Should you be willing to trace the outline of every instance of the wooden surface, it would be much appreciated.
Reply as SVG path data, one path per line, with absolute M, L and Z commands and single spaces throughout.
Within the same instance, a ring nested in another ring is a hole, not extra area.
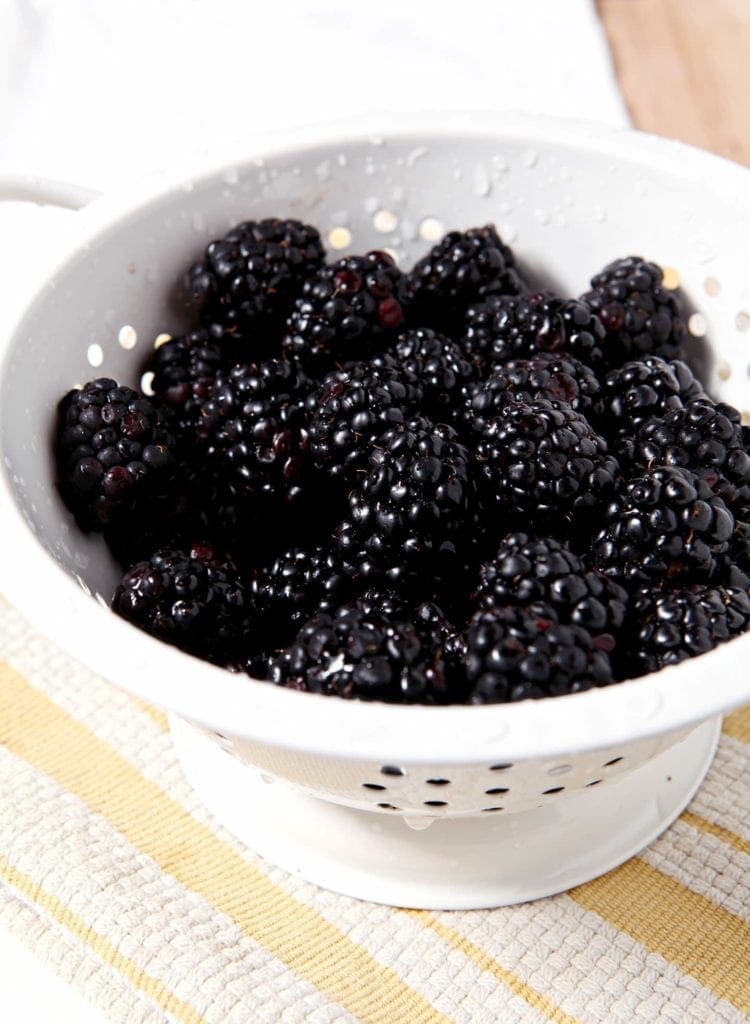
M 635 126 L 691 143 L 750 165 L 750 0 L 596 0 L 607 33 L 620 83 Z

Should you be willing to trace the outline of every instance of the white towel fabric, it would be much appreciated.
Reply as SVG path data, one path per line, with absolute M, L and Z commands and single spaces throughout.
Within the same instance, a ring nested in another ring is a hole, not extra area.
M 377 5 L 333 0 L 244 3 L 239 0 L 134 0 L 126 5 L 107 0 L 7 0 L 0 11 L 0 172 L 22 172 L 65 179 L 106 191 L 189 154 L 261 131 L 378 110 L 433 109 L 522 109 L 626 123 L 627 118 L 592 0 L 463 0 L 460 4 L 428 0 L 378 0 Z M 16 936 L 0 935 L 5 1019 L 96 1021 L 101 1018 L 22 949 Z M 70 215 L 5 203 L 0 209 L 0 271 L 5 303 L 19 303 L 34 285 L 34 254 Z

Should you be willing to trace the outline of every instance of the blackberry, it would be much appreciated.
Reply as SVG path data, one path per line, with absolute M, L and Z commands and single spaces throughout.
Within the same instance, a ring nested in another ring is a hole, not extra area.
M 469 688 L 469 702 L 473 704 L 500 703 L 568 694 L 610 684 L 614 679 L 609 657 L 607 638 L 595 639 L 583 626 L 559 624 L 554 609 L 542 603 L 528 608 L 508 606 L 478 611 L 471 620 L 467 633 L 466 675 Z
M 472 430 L 482 432 L 489 420 L 502 412 L 508 398 L 527 403 L 539 398 L 563 402 L 587 418 L 592 418 L 602 412 L 601 385 L 591 369 L 572 357 L 540 356 L 529 359 L 520 359 L 495 365 L 487 378 L 475 385 L 465 405 L 464 418 Z
M 595 432 L 586 419 L 565 403 L 539 399 L 530 402 L 516 401 L 510 396 L 493 416 L 477 423 L 476 459 L 483 499 L 507 517 L 534 517 L 539 520 L 554 518 L 568 523 L 575 517 L 589 513 L 606 504 L 614 490 L 619 471 L 618 462 L 608 453 L 606 442 Z
M 693 582 L 711 580 L 724 563 L 735 522 L 723 500 L 714 494 L 707 483 L 687 470 L 668 466 L 661 466 L 645 472 L 642 476 L 629 481 L 607 510 L 606 525 L 595 540 L 592 551 L 596 565 L 606 574 L 638 581 L 683 580 Z
M 683 359 L 683 347 L 688 335 L 686 323 L 675 294 L 662 287 L 663 273 L 662 268 L 639 257 L 632 256 L 612 262 L 591 280 L 591 290 L 582 295 L 581 299 L 601 320 L 607 332 L 603 349 L 606 364 L 612 366 L 653 355 L 668 360 Z
M 661 419 L 653 418 L 641 425 L 634 437 L 623 439 L 620 448 L 630 464 L 643 468 L 650 468 L 655 465 L 673 465 L 688 469 L 702 477 L 730 508 L 750 498 L 750 457 L 745 449 L 739 412 L 733 407 L 704 398 L 692 401 L 686 408 L 669 410 Z
M 386 361 L 400 367 L 411 378 L 417 380 L 424 393 L 420 409 L 427 415 L 439 422 L 454 423 L 461 417 L 462 409 L 479 377 L 479 368 L 476 361 L 469 360 L 456 342 L 428 328 L 416 328 L 403 333 L 396 344 L 388 353 Z M 376 357 L 373 361 L 375 365 L 381 365 L 384 360 Z
M 467 307 L 490 295 L 518 295 L 526 290 L 511 249 L 502 242 L 493 224 L 464 231 L 450 231 L 427 255 L 417 262 L 408 276 L 414 306 L 414 321 L 448 334 L 460 330 Z
M 558 356 L 571 356 L 590 366 L 597 367 L 601 364 L 601 348 L 604 338 L 604 327 L 587 306 L 576 300 L 564 300 L 544 291 L 528 296 L 495 295 L 467 309 L 462 345 L 468 355 L 482 359 L 488 368 L 515 359 L 526 359 L 542 354 Z
M 654 355 L 643 360 L 630 362 L 607 373 L 604 379 L 604 412 L 601 422 L 601 430 L 615 439 L 635 432 L 638 427 L 653 417 L 662 418 L 669 410 L 681 409 L 695 399 L 706 397 L 701 386 L 685 363 L 680 361 L 668 362 Z
M 156 398 L 173 416 L 171 421 L 178 441 L 182 441 L 189 449 L 192 445 L 193 435 L 200 417 L 201 409 L 208 398 L 218 372 L 225 365 L 220 345 L 207 329 L 202 328 L 172 339 L 155 349 L 144 368 L 153 372 L 152 387 Z
M 408 566 L 416 570 L 421 566 L 436 573 L 440 564 L 455 565 L 461 545 L 466 542 L 467 523 L 476 503 L 468 450 L 458 441 L 456 431 L 446 424 L 436 425 L 423 417 L 415 417 L 404 424 L 395 426 L 381 435 L 370 453 L 370 468 L 349 494 L 349 520 L 339 531 L 337 537 L 347 559 L 371 563 L 375 566 Z
M 247 633 L 253 626 L 252 604 L 233 565 L 219 560 L 210 546 L 198 545 L 187 551 L 163 549 L 131 567 L 125 574 L 115 593 L 112 606 L 116 613 L 157 638 L 196 655 L 218 663 L 227 663 L 235 655 Z
M 586 569 L 582 559 L 565 544 L 550 537 L 534 537 L 522 532 L 507 535 L 501 541 L 495 557 L 482 565 L 474 597 L 480 608 L 489 609 L 506 605 L 526 607 L 543 601 L 553 608 L 558 622 L 585 627 L 593 635 L 608 634 L 615 639 L 624 625 L 629 599 L 628 592 L 614 580 L 595 570 Z
M 733 587 L 716 587 L 704 585 L 695 585 L 677 589 L 667 588 L 655 591 L 650 588 L 641 588 L 635 596 L 633 605 L 637 635 L 633 648 L 630 670 L 630 676 L 639 676 L 679 663 L 688 658 L 705 653 L 747 629 L 750 624 L 750 598 L 746 590 Z
M 274 359 L 259 364 L 239 365 L 218 373 L 208 401 L 202 406 L 198 431 L 198 450 L 205 455 L 207 467 L 217 479 L 231 485 L 239 497 L 267 500 L 280 496 L 284 503 L 293 503 L 301 497 L 308 466 L 308 440 L 305 402 L 311 383 L 302 370 L 292 362 Z
M 59 486 L 64 500 L 84 528 L 99 529 L 116 518 L 131 514 L 136 507 L 158 497 L 168 485 L 175 470 L 174 439 L 165 427 L 159 411 L 151 401 L 129 387 L 119 385 L 111 378 L 99 378 L 67 393 L 59 404 L 56 449 Z
M 306 281 L 286 321 L 282 346 L 285 352 L 315 371 L 327 371 L 337 363 L 366 358 L 386 345 L 403 328 L 408 304 L 406 279 L 388 253 L 372 251 L 363 256 L 346 256 L 330 266 L 322 267 Z
M 309 400 L 308 407 L 311 411 L 310 428 L 310 448 L 315 465 L 333 477 L 350 476 L 354 470 L 366 464 L 371 448 L 380 435 L 390 428 L 402 424 L 423 401 L 423 390 L 414 378 L 398 369 L 391 359 L 376 366 L 365 363 L 329 375 L 321 387 Z
M 342 603 L 352 585 L 344 572 L 339 554 L 335 548 L 320 545 L 311 548 L 293 547 L 284 551 L 266 568 L 259 571 L 252 582 L 251 591 L 260 615 L 269 628 L 273 637 L 281 637 L 285 640 L 294 635 L 303 623 L 316 612 L 328 612 Z
M 270 681 L 289 688 L 342 697 L 402 703 L 444 703 L 450 687 L 442 651 L 434 646 L 430 630 L 405 617 L 391 617 L 375 608 L 365 608 L 361 603 L 353 602 L 328 613 L 320 613 L 309 620 L 299 631 L 293 643 L 270 661 L 268 671 Z
M 251 359 L 266 354 L 269 329 L 280 326 L 303 282 L 323 264 L 325 255 L 318 230 L 297 220 L 270 218 L 259 221 L 247 221 L 236 226 L 223 239 L 210 242 L 202 259 L 189 268 L 184 280 L 184 293 L 188 304 L 199 316 L 203 325 L 218 325 L 227 340 L 235 339 Z

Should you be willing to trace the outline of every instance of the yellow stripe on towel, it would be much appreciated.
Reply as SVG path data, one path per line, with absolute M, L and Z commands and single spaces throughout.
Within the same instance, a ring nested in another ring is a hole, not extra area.
M 722 909 L 708 899 L 689 890 L 674 879 L 661 873 L 640 859 L 634 858 L 610 873 L 574 889 L 569 894 L 578 904 L 600 916 L 653 952 L 657 953 L 744 1012 L 750 1014 L 750 925 Z
M 0 667 L 0 742 L 100 813 L 135 846 L 158 863 L 160 867 L 234 920 L 248 936 L 318 988 L 325 995 L 367 1024 L 446 1024 L 450 1021 L 407 985 L 390 968 L 384 967 L 327 921 L 270 880 L 196 820 L 96 736 L 36 690 L 8 665 Z
M 8 863 L 7 858 L 0 854 L 0 878 L 28 901 L 32 902 L 38 906 L 79 940 L 87 945 L 103 962 L 116 969 L 135 988 L 141 991 L 162 1010 L 184 1024 L 204 1024 L 205 1019 L 191 1007 L 178 998 L 158 980 L 147 974 L 133 961 L 122 953 L 107 939 L 91 927 L 87 922 L 71 911 L 56 897 L 43 889 L 27 875 Z

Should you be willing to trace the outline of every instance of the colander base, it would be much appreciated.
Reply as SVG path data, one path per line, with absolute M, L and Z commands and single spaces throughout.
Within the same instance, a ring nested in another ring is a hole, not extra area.
M 265 781 L 255 769 L 244 764 L 188 723 L 171 713 L 169 727 L 186 777 L 210 812 L 241 841 L 270 862 L 313 883 L 342 894 L 393 906 L 437 910 L 490 908 L 524 902 L 565 891 L 615 868 L 647 846 L 681 813 L 699 787 L 713 759 L 722 725 L 720 715 L 701 723 L 688 736 L 642 766 L 607 785 L 546 806 L 508 815 L 438 819 L 426 830 L 414 831 L 400 817 L 354 809 L 301 793 L 280 781 Z

